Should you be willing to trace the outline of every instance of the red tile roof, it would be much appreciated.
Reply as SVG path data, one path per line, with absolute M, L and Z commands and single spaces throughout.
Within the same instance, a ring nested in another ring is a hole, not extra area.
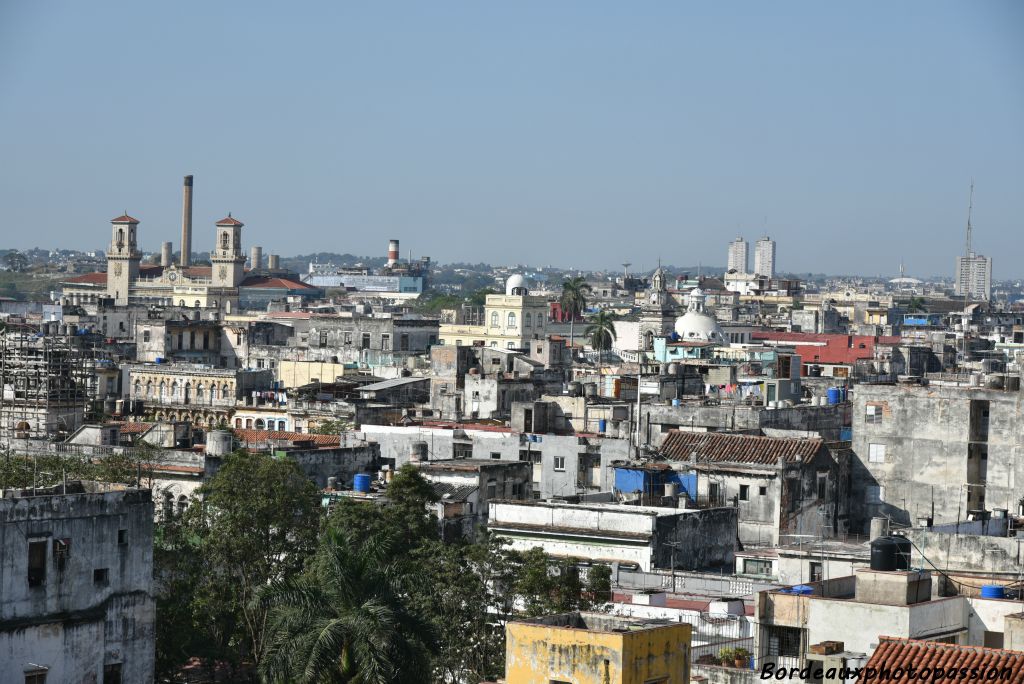
M 273 440 L 296 441 L 311 441 L 317 446 L 340 446 L 340 439 L 339 435 L 326 435 L 280 431 L 248 429 L 235 429 L 234 433 L 242 444 L 262 443 Z
M 116 422 L 112 425 L 118 425 L 121 434 L 141 434 L 153 427 L 154 423 L 142 422 L 128 422 L 116 423 Z
M 94 272 L 80 275 L 64 280 L 65 283 L 78 284 L 105 284 L 107 281 L 107 274 L 104 272 Z
M 661 446 L 660 453 L 670 460 L 681 461 L 689 460 L 691 453 L 696 452 L 700 461 L 709 461 L 774 465 L 780 460 L 810 462 L 824 445 L 821 439 L 776 438 L 770 437 L 704 432 L 687 432 L 672 429 Z
M 755 331 L 750 334 L 753 341 L 772 342 L 779 346 L 794 346 L 802 358 L 802 370 L 808 365 L 818 363 L 823 364 L 852 365 L 859 359 L 872 358 L 876 344 L 899 344 L 900 338 L 896 336 L 878 336 L 831 334 L 820 334 L 795 332 Z
M 138 224 L 139 220 L 132 217 L 126 214 L 124 214 L 111 220 L 111 223 L 133 223 Z
M 936 681 L 934 674 L 940 668 L 947 676 L 943 678 L 954 682 L 966 678 L 1024 684 L 1024 652 L 944 643 L 882 636 L 878 647 L 874 652 L 865 667 L 874 668 L 875 674 L 871 682 L 905 682 L 908 678 L 905 671 L 912 667 L 919 673 L 925 668 L 930 669 L 932 674 L 928 681 Z M 904 676 L 898 679 L 891 673 L 898 668 L 903 668 Z M 988 673 L 994 670 L 999 673 L 994 677 Z M 965 668 L 967 677 L 962 673 Z M 978 676 L 971 676 L 976 671 Z
M 229 214 L 226 218 L 222 219 L 215 224 L 218 226 L 241 226 L 245 224 L 232 217 L 229 212 Z
M 279 288 L 293 290 L 317 290 L 315 287 L 299 281 L 280 277 L 258 276 L 247 276 L 241 283 L 241 286 L 247 287 L 266 288 Z

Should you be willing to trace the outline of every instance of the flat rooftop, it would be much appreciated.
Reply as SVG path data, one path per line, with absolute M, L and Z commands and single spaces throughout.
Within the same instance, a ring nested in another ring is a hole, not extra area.
M 616 633 L 647 630 L 669 626 L 676 624 L 667 619 L 650 619 L 615 616 L 603 613 L 581 612 L 571 612 L 515 621 L 521 623 L 568 629 L 578 629 L 592 632 L 611 633 Z

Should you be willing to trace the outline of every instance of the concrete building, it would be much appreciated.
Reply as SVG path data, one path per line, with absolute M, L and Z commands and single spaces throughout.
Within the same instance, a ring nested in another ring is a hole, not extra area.
M 956 261 L 956 278 L 954 290 L 956 296 L 977 300 L 983 300 L 987 301 L 991 299 L 991 282 L 992 258 L 979 255 L 972 252 L 967 256 L 957 256 Z
M 776 256 L 776 243 L 766 235 L 755 242 L 754 263 L 754 273 L 771 278 L 775 278 Z
M 747 273 L 749 269 L 749 243 L 743 238 L 739 236 L 729 244 L 727 267 L 727 271 L 733 271 L 741 273 Z
M 491 502 L 487 528 L 491 533 L 510 542 L 510 548 L 524 551 L 540 546 L 548 556 L 579 559 L 583 561 L 611 563 L 646 571 L 656 568 L 671 568 L 690 570 L 732 566 L 736 547 L 736 511 L 732 508 L 713 508 L 701 510 L 625 505 L 614 503 L 572 503 L 552 501 Z
M 669 433 L 659 451 L 676 468 L 696 475 L 696 491 L 687 492 L 693 501 L 713 506 L 732 504 L 738 509 L 739 539 L 745 545 L 778 545 L 788 535 L 804 535 L 814 538 L 832 537 L 845 532 L 848 520 L 847 499 L 847 458 L 842 454 L 834 455 L 821 439 L 791 439 L 717 433 L 686 432 L 677 430 Z
M 896 385 L 857 385 L 853 403 L 853 450 L 856 456 L 851 465 L 851 497 L 863 514 L 856 528 L 866 532 L 869 518 L 885 517 L 904 525 L 925 517 L 946 521 L 966 520 L 970 513 L 991 508 L 1015 510 L 1023 492 L 1018 484 L 1024 481 L 1024 461 L 1021 457 L 1024 440 L 1024 395 L 1018 390 L 1000 390 L 966 386 L 944 386 L 935 382 L 925 385 L 903 383 Z
M 152 682 L 155 662 L 155 602 L 153 594 L 153 504 L 149 490 L 74 481 L 58 487 L 32 490 L 7 490 L 0 500 L 0 641 L 0 680 L 7 682 Z
M 600 613 L 575 612 L 506 623 L 506 669 L 504 681 L 508 684 L 561 684 L 571 682 L 578 684 L 687 684 L 690 680 L 691 652 L 690 648 L 691 626 L 659 620 L 616 617 Z
M 489 459 L 459 459 L 438 461 L 414 462 L 419 472 L 433 487 L 440 499 L 436 506 L 438 517 L 443 527 L 442 536 L 446 539 L 461 537 L 472 538 L 479 526 L 486 525 L 490 502 L 500 500 L 520 501 L 532 498 L 532 466 L 526 462 Z

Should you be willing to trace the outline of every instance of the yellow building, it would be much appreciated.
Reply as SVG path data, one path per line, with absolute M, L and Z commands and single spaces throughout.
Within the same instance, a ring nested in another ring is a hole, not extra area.
M 523 276 L 513 275 L 506 281 L 506 294 L 492 294 L 486 296 L 483 320 L 479 325 L 442 324 L 439 329 L 439 339 L 443 345 L 469 346 L 478 345 L 503 349 L 521 349 L 527 347 L 531 339 L 545 338 L 545 323 L 549 313 L 549 305 L 545 297 L 529 295 Z
M 509 623 L 506 627 L 506 684 L 688 684 L 690 677 L 691 625 L 662 621 L 618 617 L 600 613 L 574 612 Z

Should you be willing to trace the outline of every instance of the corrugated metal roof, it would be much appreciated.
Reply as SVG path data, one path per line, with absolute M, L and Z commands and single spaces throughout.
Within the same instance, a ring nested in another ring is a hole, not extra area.
M 874 668 L 875 675 L 872 681 L 881 682 L 906 681 L 906 671 L 912 667 L 919 673 L 927 667 L 933 675 L 940 671 L 944 673 L 953 672 L 955 676 L 947 677 L 951 680 L 963 679 L 961 672 L 979 672 L 978 680 L 992 680 L 1019 684 L 1024 683 L 1024 652 L 973 646 L 967 646 L 931 641 L 915 640 L 881 636 L 879 645 L 866 664 L 866 668 Z M 905 676 L 898 678 L 892 672 L 901 667 Z M 990 674 L 993 670 L 999 674 L 994 676 Z
M 359 387 L 360 391 L 376 391 L 394 388 L 419 382 L 428 382 L 430 378 L 422 377 L 407 377 L 403 378 L 395 378 Z
M 807 439 L 784 438 L 705 432 L 686 432 L 674 430 L 669 432 L 660 450 L 661 454 L 670 460 L 687 461 L 695 451 L 701 461 L 709 460 L 734 463 L 752 463 L 768 465 L 776 464 L 778 460 L 810 462 L 823 446 L 823 440 L 815 438 Z

